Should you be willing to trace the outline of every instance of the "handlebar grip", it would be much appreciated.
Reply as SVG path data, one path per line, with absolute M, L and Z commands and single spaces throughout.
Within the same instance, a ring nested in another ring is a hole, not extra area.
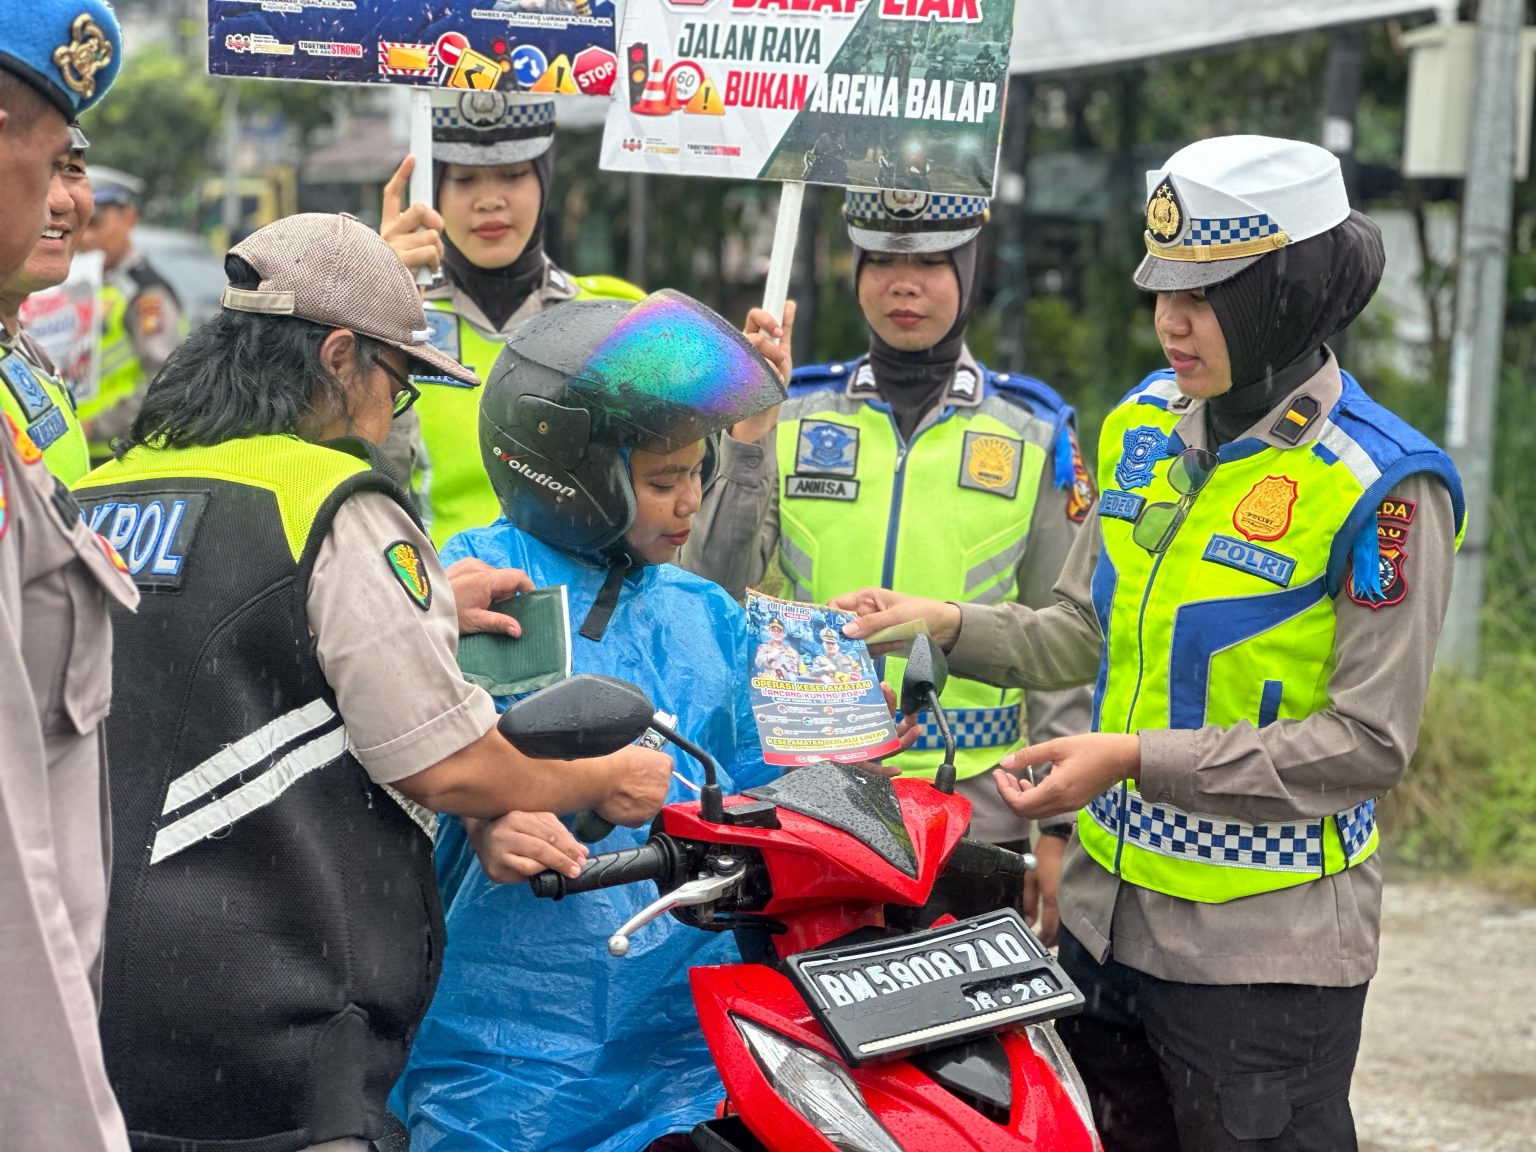
M 1029 867 L 1029 862 L 1025 855 L 991 844 L 962 837 L 947 862 L 947 868 L 964 872 L 980 877 L 1003 876 L 1022 881 Z
M 546 871 L 529 878 L 530 890 L 535 897 L 558 900 L 568 895 L 645 880 L 661 880 L 671 872 L 673 861 L 672 854 L 661 840 L 652 840 L 638 847 L 590 856 L 577 878 L 570 878 L 553 871 Z

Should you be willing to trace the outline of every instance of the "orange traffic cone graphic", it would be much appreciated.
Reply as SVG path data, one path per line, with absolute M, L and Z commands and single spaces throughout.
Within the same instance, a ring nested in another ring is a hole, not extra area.
M 662 61 L 658 58 L 654 62 L 640 101 L 631 108 L 636 114 L 658 116 L 670 114 L 672 108 L 665 91 L 662 68 Z

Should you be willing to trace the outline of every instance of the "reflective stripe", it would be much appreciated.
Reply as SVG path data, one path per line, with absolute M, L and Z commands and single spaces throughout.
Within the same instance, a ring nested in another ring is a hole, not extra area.
M 966 598 L 970 597 L 972 593 L 989 579 L 1001 573 L 1009 572 L 1016 568 L 1026 548 L 1027 540 L 1021 539 L 1000 553 L 972 567 L 966 574 L 964 587 Z
M 348 737 L 344 727 L 339 727 L 290 752 L 268 771 L 217 800 L 162 828 L 155 837 L 150 864 L 157 863 L 231 825 L 243 817 L 276 800 L 293 784 L 310 772 L 334 762 L 346 750 Z
M 1376 800 L 1370 799 L 1337 817 L 1340 834 L 1348 864 L 1353 865 L 1366 849 L 1375 830 L 1374 819 Z
M 992 708 L 945 710 L 945 716 L 955 740 L 957 749 L 996 748 L 999 756 L 1020 738 L 1020 709 L 1016 706 Z M 924 713 L 918 728 L 919 735 L 913 749 L 927 751 L 943 749 L 943 742 L 937 726 L 929 713 Z
M 1170 804 L 1155 804 L 1126 788 L 1123 822 L 1120 785 L 1095 796 L 1086 809 L 1093 821 L 1112 836 L 1123 836 L 1126 843 L 1159 855 L 1211 865 L 1282 872 L 1311 873 L 1323 871 L 1323 821 L 1252 825 L 1222 817 L 1188 812 Z M 1374 830 L 1374 801 L 1367 801 L 1336 818 L 1348 858 L 1352 863 L 1367 845 Z
M 1316 441 L 1343 462 L 1363 488 L 1369 489 L 1381 476 L 1380 469 L 1365 450 L 1339 426 L 1328 419 L 1324 420 Z
M 281 716 L 218 752 L 170 784 L 161 813 L 163 815 L 182 807 L 274 753 L 278 748 L 334 719 L 337 713 L 322 699 L 317 700 Z
M 1011 578 L 992 585 L 975 596 L 970 598 L 969 602 L 979 605 L 989 605 L 998 603 L 1010 597 L 1015 586 L 1015 581 Z
M 796 599 L 808 598 L 812 582 L 813 566 L 809 555 L 787 535 L 781 535 L 779 543 L 781 565 L 787 577 L 806 592 L 804 598 L 797 592 Z

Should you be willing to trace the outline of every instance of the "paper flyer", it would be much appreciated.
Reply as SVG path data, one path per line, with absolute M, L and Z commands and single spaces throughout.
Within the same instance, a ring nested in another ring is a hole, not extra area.
M 865 643 L 842 636 L 842 626 L 854 616 L 822 606 L 777 599 L 749 591 L 747 606 L 751 655 L 750 686 L 753 711 L 766 764 L 797 766 L 824 760 L 853 762 L 879 758 L 896 750 L 900 744 Z
M 617 53 L 624 75 L 613 88 L 603 142 L 602 167 L 613 170 L 858 186 L 912 192 L 993 195 L 1015 0 L 628 0 Z

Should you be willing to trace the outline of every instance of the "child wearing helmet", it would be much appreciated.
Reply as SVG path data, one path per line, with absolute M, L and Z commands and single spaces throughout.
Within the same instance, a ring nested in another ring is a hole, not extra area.
M 745 683 L 751 659 L 745 613 L 723 589 L 670 563 L 691 532 L 691 520 L 715 467 L 716 437 L 729 424 L 779 403 L 784 389 L 745 337 L 708 309 L 680 293 L 661 292 L 638 303 L 579 301 L 529 319 L 512 337 L 490 374 L 480 411 L 480 453 L 505 516 L 450 539 L 443 555 L 524 569 L 538 585 L 565 584 L 570 604 L 574 671 L 603 673 L 634 682 L 717 760 L 727 793 L 766 783 L 778 773 L 763 763 Z M 444 1151 L 492 1147 L 509 1152 L 635 1152 L 712 1116 L 723 1091 L 697 1022 L 686 979 L 688 967 L 734 960 L 735 942 L 662 919 L 638 934 L 624 961 L 610 959 L 603 947 L 614 928 L 654 897 L 654 890 L 627 885 L 556 903 L 534 899 L 525 885 L 496 885 L 472 853 L 493 859 L 495 828 L 449 821 L 439 837 L 438 861 L 450 941 L 437 994 L 392 1101 L 418 1145 Z M 703 769 L 677 751 L 672 801 L 692 799 Z M 637 846 L 645 834 L 621 827 L 591 847 L 597 853 Z

